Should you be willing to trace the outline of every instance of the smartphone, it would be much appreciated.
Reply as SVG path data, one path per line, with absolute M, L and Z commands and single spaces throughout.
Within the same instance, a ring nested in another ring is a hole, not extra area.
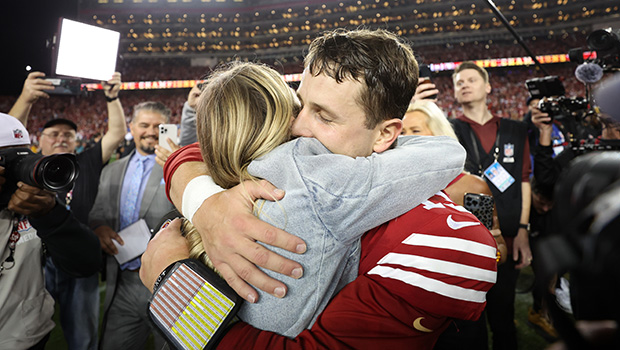
M 484 194 L 470 193 L 465 193 L 464 198 L 464 203 L 463 207 L 468 210 L 477 217 L 480 222 L 488 229 L 491 230 L 493 225 L 494 201 L 493 197 L 489 195 Z
M 173 151 L 167 141 L 168 138 L 172 140 L 175 144 L 179 144 L 178 135 L 178 129 L 176 124 L 159 124 L 159 146 L 167 149 Z
M 420 84 L 430 84 L 431 82 L 431 78 L 432 72 L 429 65 L 423 64 L 419 66 L 419 77 L 424 79 L 420 81 Z M 428 97 L 428 99 L 437 99 L 438 94 L 434 94 L 434 95 Z

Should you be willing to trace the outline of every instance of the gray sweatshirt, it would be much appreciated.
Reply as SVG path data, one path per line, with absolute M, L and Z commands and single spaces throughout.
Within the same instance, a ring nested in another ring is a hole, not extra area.
M 292 337 L 311 326 L 330 300 L 342 287 L 356 278 L 359 261 L 360 237 L 367 231 L 405 213 L 448 185 L 462 170 L 466 155 L 465 151 L 456 140 L 446 137 L 414 136 L 399 138 L 399 146 L 395 149 L 365 157 L 354 158 L 330 153 L 317 139 L 299 138 L 280 146 L 267 155 L 252 162 L 248 168 L 251 174 L 269 181 L 287 192 L 281 201 L 259 203 L 259 218 L 303 239 L 308 247 L 305 254 L 299 255 L 272 247 L 267 248 L 298 262 L 304 267 L 304 276 L 297 280 L 265 270 L 267 274 L 288 284 L 288 292 L 285 298 L 279 299 L 261 291 L 259 301 L 254 304 L 244 303 L 239 314 L 240 318 L 255 327 Z

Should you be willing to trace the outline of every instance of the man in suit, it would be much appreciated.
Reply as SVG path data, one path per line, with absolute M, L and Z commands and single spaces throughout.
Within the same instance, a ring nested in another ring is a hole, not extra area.
M 138 272 L 140 267 L 139 257 L 119 265 L 114 256 L 119 252 L 113 241 L 121 245 L 124 243 L 118 232 L 142 219 L 150 229 L 154 228 L 164 215 L 172 209 L 172 204 L 166 199 L 162 168 L 155 164 L 155 147 L 158 143 L 158 129 L 160 124 L 168 123 L 171 111 L 160 102 L 143 102 L 134 107 L 133 119 L 129 127 L 134 140 L 135 150 L 126 157 L 107 166 L 102 172 L 97 197 L 89 218 L 89 223 L 99 238 L 103 251 L 108 254 L 106 258 L 106 268 L 107 288 L 104 303 L 104 316 L 100 344 L 101 349 L 135 349 L 143 347 L 151 331 L 146 313 L 147 305 L 150 293 L 141 283 Z M 155 335 L 156 346 L 162 339 Z

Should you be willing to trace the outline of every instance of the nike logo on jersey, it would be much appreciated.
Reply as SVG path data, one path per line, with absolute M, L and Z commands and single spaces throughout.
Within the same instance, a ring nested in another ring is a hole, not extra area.
M 421 324 L 421 321 L 425 318 L 423 317 L 419 317 L 415 319 L 413 323 L 413 327 L 420 332 L 429 333 L 433 332 L 434 331 L 430 329 L 425 327 Z
M 449 215 L 446 221 L 448 226 L 452 229 L 454 230 L 458 230 L 467 227 L 479 225 L 481 224 L 478 220 L 477 222 L 469 221 L 456 221 L 452 219 L 452 215 Z

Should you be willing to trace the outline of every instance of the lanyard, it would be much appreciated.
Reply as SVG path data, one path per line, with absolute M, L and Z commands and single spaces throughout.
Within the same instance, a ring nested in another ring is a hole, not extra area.
M 13 221 L 13 227 L 11 235 L 9 237 L 8 248 L 9 246 L 9 255 L 0 265 L 0 277 L 3 271 L 12 269 L 15 265 L 14 255 L 15 251 L 16 245 L 20 238 L 20 234 L 18 230 L 18 226 L 19 220 L 17 216 L 14 216 Z
M 470 125 L 468 125 L 469 133 L 472 143 L 473 147 L 472 151 L 474 158 L 475 163 L 478 165 L 478 175 L 482 175 L 483 171 L 482 166 L 482 161 L 480 157 L 479 148 L 482 147 L 473 130 Z M 500 130 L 501 120 L 497 128 L 496 138 L 495 143 L 493 147 L 493 156 L 496 163 L 499 155 Z

